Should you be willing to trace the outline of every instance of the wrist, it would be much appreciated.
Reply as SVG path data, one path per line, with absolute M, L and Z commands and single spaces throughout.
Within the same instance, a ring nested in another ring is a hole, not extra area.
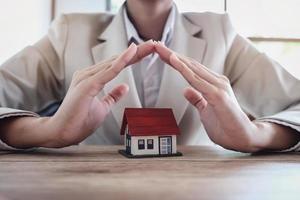
M 47 139 L 41 146 L 41 147 L 52 148 L 61 148 L 72 145 L 71 142 L 67 136 L 68 136 L 68 132 L 67 125 L 63 123 L 62 122 L 55 114 L 54 116 L 47 119 L 44 123 L 45 126 L 50 128 L 47 134 Z
M 254 153 L 262 150 L 263 148 L 261 144 L 261 138 L 259 138 L 261 134 L 258 133 L 263 131 L 263 128 L 259 125 L 254 122 L 249 121 L 250 125 L 250 128 L 248 129 L 243 147 L 240 149 L 242 153 L 243 152 L 250 153 Z
M 269 122 L 261 122 L 255 121 L 254 123 L 256 127 L 256 131 L 254 134 L 253 146 L 260 151 L 264 150 L 279 151 L 291 148 L 295 145 L 300 141 L 300 137 L 297 131 L 289 127 Z
M 44 117 L 46 118 L 41 118 L 37 119 L 37 122 L 38 126 L 43 133 L 42 133 L 38 143 L 37 146 L 40 147 L 53 148 L 57 148 L 64 147 L 60 139 L 60 136 L 62 132 L 62 129 L 56 121 L 54 117 Z
M 252 134 L 251 145 L 253 150 L 255 150 L 252 152 L 258 152 L 267 149 L 268 147 L 269 142 L 272 131 L 273 133 L 272 126 L 268 123 L 256 121 L 252 121 L 254 128 Z
M 26 149 L 26 148 L 41 147 L 48 141 L 51 136 L 52 130 L 52 126 L 48 123 L 50 118 L 44 117 L 13 117 L 1 120 L 1 140 L 6 143 L 6 144 L 15 148 Z

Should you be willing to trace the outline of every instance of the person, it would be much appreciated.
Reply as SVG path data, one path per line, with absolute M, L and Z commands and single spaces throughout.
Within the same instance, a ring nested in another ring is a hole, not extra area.
M 34 45 L 26 48 L 2 65 L 0 69 L 0 134 L 3 148 L 21 148 L 42 147 L 57 148 L 79 144 L 123 144 L 119 134 L 124 107 L 167 107 L 172 108 L 181 130 L 177 143 L 188 145 L 208 144 L 210 140 L 227 149 L 244 152 L 255 152 L 264 150 L 279 151 L 298 151 L 300 136 L 300 82 L 269 57 L 255 49 L 251 43 L 236 33 L 227 14 L 201 13 L 179 13 L 173 0 L 127 0 L 116 16 L 109 14 L 73 14 L 63 15 L 53 23 L 47 35 Z M 63 101 L 54 116 L 44 117 L 37 115 L 48 106 Z

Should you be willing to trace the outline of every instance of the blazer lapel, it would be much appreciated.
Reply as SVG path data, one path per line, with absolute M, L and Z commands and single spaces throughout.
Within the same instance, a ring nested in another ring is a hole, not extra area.
M 201 32 L 201 27 L 193 24 L 184 16 L 177 11 L 176 20 L 174 30 L 174 35 L 171 43 L 170 48 L 178 53 L 192 58 L 202 63 L 202 61 L 206 46 L 206 42 L 202 39 L 195 36 Z M 169 107 L 173 109 L 177 122 L 178 123 L 180 122 L 187 108 L 188 104 L 187 100 L 184 98 L 183 93 L 184 89 L 189 86 L 188 82 L 175 70 L 169 66 L 166 65 L 164 69 L 162 81 L 158 99 L 156 107 Z
M 111 23 L 106 29 L 99 37 L 100 44 L 99 44 L 92 48 L 92 52 L 95 64 L 97 63 L 116 55 L 120 54 L 123 51 L 128 47 L 128 43 L 126 35 L 125 27 L 123 17 L 123 12 L 124 6 L 114 18 Z M 105 86 L 103 90 L 104 94 L 108 94 L 112 89 L 123 83 L 127 83 L 130 89 L 128 94 L 123 98 L 114 106 L 112 107 L 111 111 L 119 126 L 121 127 L 121 122 L 123 114 L 125 107 L 141 107 L 141 104 L 138 95 L 135 83 L 132 72 L 131 67 L 128 67 L 122 71 L 118 76 L 108 83 Z

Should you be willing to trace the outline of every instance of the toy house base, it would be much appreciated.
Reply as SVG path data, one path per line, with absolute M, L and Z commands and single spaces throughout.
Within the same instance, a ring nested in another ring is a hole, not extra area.
M 128 158 L 148 158 L 163 157 L 176 157 L 184 155 L 180 152 L 178 152 L 174 154 L 166 154 L 160 155 L 162 154 L 146 155 L 135 155 L 129 154 L 125 151 L 127 150 L 119 150 L 118 152 L 122 155 Z

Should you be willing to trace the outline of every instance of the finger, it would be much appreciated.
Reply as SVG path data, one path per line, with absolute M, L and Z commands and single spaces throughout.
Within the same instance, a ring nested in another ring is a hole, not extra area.
M 182 62 L 183 62 L 193 71 L 198 75 L 210 82 L 214 84 L 218 83 L 218 81 L 219 75 L 214 72 L 213 72 L 204 66 L 197 62 L 197 61 L 190 58 L 184 57 L 186 56 L 176 54 Z M 160 56 L 160 58 L 169 64 L 170 64 L 170 58 L 173 52 L 174 54 L 175 52 L 168 48 L 162 43 L 161 42 L 157 42 L 156 41 L 155 46 L 157 52 Z M 200 68 L 201 67 L 200 71 L 198 68 Z
M 106 107 L 108 111 L 109 111 L 111 107 L 115 104 L 123 97 L 128 93 L 129 89 L 128 85 L 124 84 L 122 84 L 113 89 L 109 94 L 102 99 L 102 100 Z
M 92 70 L 91 68 L 86 70 L 85 69 L 83 70 L 79 70 L 78 74 L 74 81 L 75 84 L 79 84 L 81 81 L 85 80 L 100 71 L 104 71 L 108 69 L 111 65 L 111 63 L 105 63 L 101 65 L 99 63 L 99 66 L 94 66 L 94 67 Z
M 101 70 L 105 70 L 109 67 L 111 66 L 112 62 L 118 58 L 118 56 L 114 56 L 102 62 L 96 64 L 92 66 L 87 68 L 86 70 L 91 74 L 89 75 L 93 75 Z
M 155 51 L 155 48 L 153 40 L 150 40 L 137 46 L 137 51 L 135 55 L 130 62 L 129 65 L 132 64 L 133 64 L 139 61 L 145 57 L 151 54 Z
M 155 42 L 155 49 L 156 51 L 159 55 L 162 60 L 167 63 L 170 64 L 170 57 L 172 53 L 174 53 L 173 51 L 168 48 L 163 44 L 160 42 Z
M 104 71 L 97 72 L 92 78 L 93 83 L 95 81 L 99 84 L 99 88 L 101 88 L 108 82 L 114 78 L 128 65 L 131 60 L 135 55 L 137 51 L 137 46 L 133 43 L 132 43 L 127 50 L 120 55 L 116 60 L 114 60 L 111 66 L 111 67 Z
M 137 45 L 137 50 L 135 55 L 134 56 L 126 66 L 137 62 L 145 57 L 150 54 L 154 52 L 154 44 L 152 40 L 150 40 L 146 42 L 138 46 Z M 111 62 L 105 62 L 108 63 L 104 66 L 95 67 L 94 72 L 99 72 L 99 70 L 105 71 L 109 69 L 109 68 L 113 66 L 111 63 L 118 58 L 117 57 L 116 55 L 115 57 L 111 57 L 113 58 L 109 60 Z
M 205 80 L 198 76 L 188 67 L 187 67 L 185 63 L 184 63 L 173 53 L 170 57 L 170 64 L 178 71 L 182 74 L 182 75 L 190 84 L 192 86 L 198 91 L 202 93 L 205 96 L 209 95 L 211 92 L 215 92 L 216 89 L 217 88 Z
M 113 61 L 112 66 L 112 67 L 114 71 L 119 73 L 122 69 L 126 67 L 134 57 L 136 55 L 138 48 L 134 43 L 132 43 L 125 52 L 122 53 L 117 59 Z M 110 68 L 109 70 L 111 70 Z
M 186 64 L 187 68 L 188 67 L 196 74 L 200 77 L 212 84 L 217 85 L 219 84 L 219 77 L 218 77 L 212 73 L 208 70 L 204 69 L 205 67 L 198 62 L 196 61 L 181 55 L 177 55 L 177 56 L 182 62 Z
M 208 104 L 207 100 L 198 92 L 195 89 L 191 88 L 187 88 L 184 93 L 185 98 L 194 106 L 201 112 L 201 111 L 205 109 Z
M 218 77 L 222 76 L 221 75 L 213 71 L 207 67 L 203 65 L 196 60 L 192 58 L 190 58 L 186 56 L 182 55 L 178 55 L 179 57 L 184 58 L 186 59 L 184 60 L 190 60 L 192 64 L 193 62 L 195 66 L 196 65 L 201 65 L 202 69 L 205 70 L 218 78 Z

